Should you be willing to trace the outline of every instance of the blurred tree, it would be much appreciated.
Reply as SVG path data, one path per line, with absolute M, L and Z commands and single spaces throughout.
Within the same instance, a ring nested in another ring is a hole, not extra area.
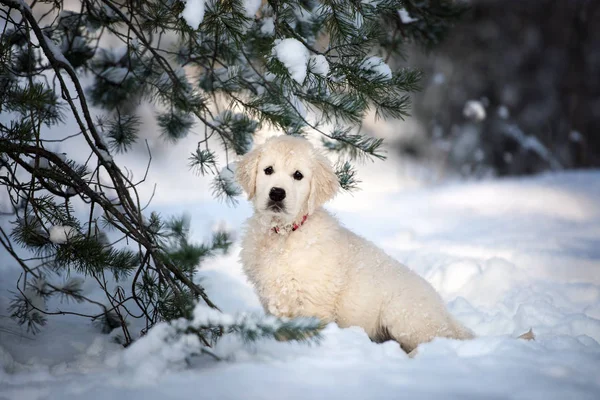
M 125 345 L 136 337 L 128 329 L 128 318 L 144 318 L 147 329 L 162 319 L 190 318 L 196 301 L 215 307 L 193 276 L 203 258 L 230 245 L 226 232 L 217 232 L 209 244 L 194 244 L 189 241 L 189 223 L 184 217 L 165 221 L 155 214 L 146 215 L 136 188 L 147 178 L 136 181 L 115 162 L 113 155 L 127 152 L 138 139 L 141 121 L 136 109 L 141 103 L 154 106 L 157 124 L 165 141 L 174 142 L 188 135 L 194 125 L 201 124 L 204 136 L 189 158 L 189 165 L 203 175 L 214 174 L 214 194 L 229 199 L 240 193 L 232 178 L 228 157 L 249 151 L 255 130 L 268 124 L 289 135 L 319 134 L 325 147 L 348 158 L 371 157 L 383 158 L 380 140 L 360 134 L 360 122 L 370 108 L 382 117 L 401 118 L 409 111 L 408 93 L 417 89 L 420 73 L 409 68 L 392 71 L 384 61 L 408 40 L 434 44 L 446 33 L 449 19 L 455 15 L 452 1 L 423 2 L 418 12 L 428 23 L 404 30 L 400 22 L 411 2 L 384 0 L 355 1 L 157 0 L 144 1 L 84 0 L 79 2 L 0 0 L 3 26 L 0 42 L 0 169 L 0 182 L 10 202 L 2 211 L 14 216 L 12 234 L 0 230 L 0 242 L 25 272 L 13 305 L 13 315 L 34 330 L 46 320 L 45 299 L 57 294 L 99 305 L 100 313 L 88 316 L 103 323 L 106 330 L 121 328 Z M 44 276 L 50 270 L 67 277 L 73 269 L 94 280 L 106 292 L 107 305 L 82 296 L 81 280 L 69 279 L 63 284 L 52 284 Z M 299 339 L 313 335 L 319 324 L 278 322 L 277 329 L 262 329 L 263 334 Z M 88 154 L 59 154 L 48 149 L 53 144 L 76 136 L 84 138 Z M 194 330 L 206 347 L 227 329 L 218 324 Z M 48 139 L 47 128 L 64 125 L 68 118 L 75 120 L 79 132 L 66 132 L 62 140 Z M 343 188 L 356 186 L 355 172 L 346 159 L 337 168 Z M 25 258 L 14 243 L 34 252 L 34 257 Z M 218 165 L 217 149 L 224 149 L 226 162 Z M 120 237 L 110 243 L 106 232 L 110 229 Z M 82 76 L 92 80 L 88 88 L 83 88 Z M 112 279 L 118 283 L 113 291 L 107 283 Z M 120 46 L 106 46 L 111 40 Z M 86 209 L 86 216 L 74 210 Z
M 469 12 L 433 54 L 423 54 L 418 51 L 411 52 L 411 65 L 422 68 L 426 77 L 423 92 L 414 97 L 414 114 L 425 126 L 427 140 L 415 140 L 416 146 L 402 147 L 425 157 L 447 158 L 447 168 L 466 176 L 496 176 L 529 174 L 561 169 L 595 167 L 600 166 L 600 137 L 596 134 L 600 119 L 600 2 L 585 0 L 525 0 L 509 2 L 496 0 L 471 0 Z

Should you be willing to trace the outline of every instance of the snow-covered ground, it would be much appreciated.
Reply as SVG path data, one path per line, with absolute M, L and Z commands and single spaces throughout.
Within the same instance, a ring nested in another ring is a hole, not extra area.
M 247 347 L 233 338 L 222 340 L 214 351 L 228 361 L 199 357 L 186 369 L 171 367 L 162 356 L 140 353 L 141 346 L 124 350 L 84 320 L 70 316 L 50 317 L 47 327 L 35 337 L 9 319 L 6 310 L 19 270 L 0 256 L 0 387 L 0 399 L 186 399 L 196 398 L 219 399 L 398 399 L 454 398 L 459 399 L 600 399 L 600 171 L 562 173 L 531 178 L 473 183 L 457 183 L 431 188 L 402 189 L 392 164 L 375 163 L 362 168 L 362 192 L 341 195 L 327 207 L 347 226 L 373 241 L 428 279 L 440 292 L 453 313 L 480 336 L 476 340 L 461 342 L 441 339 L 421 346 L 417 358 L 409 359 L 395 343 L 374 344 L 360 328 L 340 329 L 333 325 L 328 326 L 319 346 L 266 341 Z M 213 300 L 227 312 L 247 310 L 260 312 L 259 302 L 240 271 L 237 245 L 229 254 L 207 261 L 199 273 Z M 251 210 L 245 203 L 235 209 L 211 200 L 189 202 L 165 199 L 155 206 L 163 213 L 191 212 L 196 240 L 204 239 L 220 218 L 237 231 Z M 513 339 L 532 327 L 538 339 L 531 342 Z M 93 297 L 93 285 L 89 283 L 88 294 Z

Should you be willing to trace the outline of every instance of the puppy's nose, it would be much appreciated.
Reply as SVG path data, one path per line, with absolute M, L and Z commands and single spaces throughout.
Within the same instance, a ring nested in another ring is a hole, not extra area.
M 270 190 L 269 195 L 270 199 L 277 202 L 284 200 L 286 196 L 286 193 L 284 189 L 276 187 L 274 187 Z

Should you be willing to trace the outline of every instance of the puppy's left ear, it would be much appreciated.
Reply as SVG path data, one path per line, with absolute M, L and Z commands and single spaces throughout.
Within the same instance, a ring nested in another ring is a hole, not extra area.
M 254 197 L 256 190 L 256 177 L 258 164 L 260 156 L 260 146 L 245 154 L 238 163 L 236 168 L 235 175 L 237 181 L 248 195 L 248 199 L 250 200 Z
M 339 189 L 339 183 L 338 178 L 334 171 L 330 162 L 326 157 L 319 153 L 315 152 L 314 159 L 315 160 L 311 183 L 311 188 L 308 200 L 308 211 L 311 215 L 315 210 L 326 202 L 334 197 Z

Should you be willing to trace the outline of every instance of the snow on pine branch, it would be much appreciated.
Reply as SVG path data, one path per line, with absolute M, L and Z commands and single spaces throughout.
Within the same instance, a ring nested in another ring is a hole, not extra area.
M 311 55 L 309 62 L 309 70 L 315 74 L 320 75 L 326 77 L 330 70 L 330 66 L 325 56 L 321 55 Z
M 71 239 L 77 236 L 78 232 L 76 228 L 68 226 L 52 226 L 49 230 L 49 239 L 52 243 L 57 244 L 65 244 Z
M 242 4 L 244 8 L 246 17 L 251 18 L 255 16 L 259 9 L 261 5 L 262 1 L 260 0 L 243 0 Z
M 418 21 L 418 18 L 413 18 L 405 8 L 402 8 L 398 10 L 398 14 L 403 24 L 409 24 Z
M 272 50 L 272 54 L 285 66 L 293 79 L 300 84 L 303 84 L 307 74 L 307 68 L 313 73 L 321 76 L 325 76 L 330 72 L 330 67 L 326 57 L 322 55 L 309 54 L 311 53 L 298 39 L 291 38 L 280 40 L 276 40 L 275 45 Z
M 185 6 L 183 12 L 182 10 L 181 16 L 189 26 L 196 30 L 201 24 L 204 18 L 206 6 L 206 0 L 185 0 Z M 261 0 L 245 0 L 241 3 L 244 9 L 244 15 L 248 18 L 253 18 L 256 14 L 261 5 Z
M 181 16 L 192 29 L 198 29 L 204 18 L 205 8 L 205 0 L 185 0 L 185 7 L 182 12 Z
M 64 65 L 69 67 L 69 68 L 73 69 L 73 68 L 68 60 L 66 59 L 61 50 L 52 40 L 45 35 L 43 35 L 44 40 L 51 53 L 55 60 Z
M 463 115 L 467 118 L 471 119 L 478 122 L 485 120 L 486 116 L 486 111 L 484 106 L 482 102 L 477 100 L 468 100 L 465 104 L 463 111 Z
M 237 197 L 243 193 L 241 188 L 237 183 L 234 177 L 234 175 L 236 164 L 232 163 L 220 169 L 221 170 L 215 177 L 211 185 L 213 196 L 230 204 L 233 205 L 237 204 Z
M 302 84 L 307 74 L 307 67 L 310 55 L 308 50 L 299 40 L 292 38 L 288 38 L 281 40 L 276 40 L 273 48 L 272 53 L 288 70 L 292 78 L 293 79 L 300 84 Z
M 264 339 L 305 342 L 317 342 L 321 339 L 320 332 L 324 326 L 318 319 L 312 318 L 280 319 L 270 315 L 259 315 L 247 313 L 241 313 L 237 315 L 225 314 L 199 303 L 194 310 L 192 319 L 188 320 L 183 318 L 169 322 L 162 322 L 155 325 L 146 335 L 135 342 L 120 355 L 119 364 L 137 371 L 139 376 L 145 380 L 157 377 L 169 368 L 184 368 L 188 359 L 193 356 L 203 354 L 208 354 L 220 360 L 232 358 L 236 354 L 226 354 L 231 350 L 225 349 L 224 354 L 219 354 L 199 338 L 208 338 L 213 331 L 222 334 L 232 333 L 244 343 L 249 343 Z
M 195 307 L 192 321 L 180 320 L 175 323 L 177 329 L 192 331 L 218 327 L 227 332 L 238 334 L 246 342 L 253 342 L 262 338 L 274 338 L 278 340 L 290 340 L 304 342 L 320 340 L 319 332 L 323 327 L 323 323 L 315 318 L 307 318 L 303 317 L 294 319 L 280 318 L 270 315 L 260 315 L 248 313 L 241 313 L 235 316 L 225 314 L 200 304 Z
M 392 79 L 392 72 L 389 66 L 385 62 L 382 58 L 376 56 L 372 56 L 367 58 L 362 62 L 360 66 L 363 70 L 367 71 L 371 74 L 373 79 L 381 79 L 388 80 Z

